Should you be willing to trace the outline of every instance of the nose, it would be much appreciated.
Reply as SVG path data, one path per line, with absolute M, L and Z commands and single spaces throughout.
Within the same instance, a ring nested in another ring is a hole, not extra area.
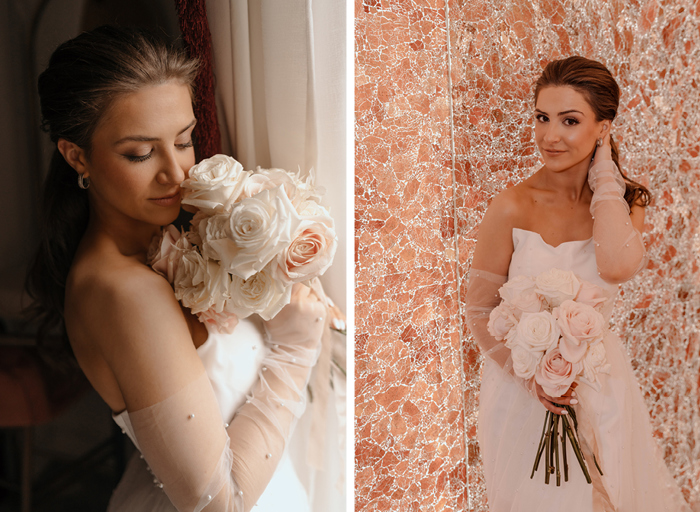
M 161 163 L 161 167 L 156 178 L 159 183 L 163 185 L 173 185 L 171 184 L 179 185 L 186 177 L 185 172 L 180 164 L 178 157 L 174 149 L 165 152 Z
M 543 139 L 547 143 L 554 143 L 560 141 L 560 136 L 558 126 L 554 123 L 549 123 L 546 128 Z

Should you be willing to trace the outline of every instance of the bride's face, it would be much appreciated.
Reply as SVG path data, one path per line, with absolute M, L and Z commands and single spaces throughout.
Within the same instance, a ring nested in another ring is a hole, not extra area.
M 593 110 L 584 96 L 570 86 L 554 86 L 541 89 L 537 98 L 535 114 L 535 139 L 546 166 L 550 171 L 559 172 L 579 166 L 587 167 L 593 155 L 597 139 L 607 133 L 610 121 L 598 121 Z
M 192 139 L 192 133 L 195 122 L 188 86 L 173 82 L 149 86 L 117 98 L 100 121 L 93 135 L 91 152 L 86 159 L 85 171 L 90 179 L 90 192 L 93 206 L 101 218 L 107 216 L 111 219 L 129 219 L 148 224 L 161 226 L 171 223 L 177 216 L 180 210 L 180 184 L 195 161 Z

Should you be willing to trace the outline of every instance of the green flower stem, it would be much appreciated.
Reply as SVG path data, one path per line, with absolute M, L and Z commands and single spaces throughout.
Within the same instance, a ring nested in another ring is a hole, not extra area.
M 555 414 L 554 425 L 554 440 L 555 438 L 554 446 L 554 456 L 556 472 L 556 485 L 559 486 L 561 485 L 561 477 L 559 465 L 559 416 Z
M 567 457 L 566 442 L 567 436 L 564 430 L 561 437 L 562 447 L 563 464 L 564 468 L 564 481 L 568 483 L 568 466 Z M 563 420 L 562 425 L 563 427 Z
M 587 483 L 593 483 L 590 476 L 577 440 L 571 427 L 566 417 L 562 416 L 564 424 L 565 430 L 571 442 L 572 446 L 580 465 L 586 479 Z
M 545 472 L 545 483 L 549 485 L 550 471 L 551 465 L 552 443 L 553 439 L 551 433 L 553 421 L 553 414 L 549 417 L 549 422 L 547 427 L 546 442 L 546 450 L 545 457 L 546 461 Z
M 546 428 L 548 423 L 550 412 L 546 410 L 546 415 L 539 443 L 536 457 L 531 474 L 530 478 L 533 479 L 534 475 L 538 468 L 545 446 L 545 436 Z
M 569 477 L 567 449 L 567 436 L 588 484 L 592 483 L 589 471 L 581 450 L 576 429 L 578 424 L 575 412 L 571 406 L 564 406 L 569 414 L 557 415 L 547 411 L 537 452 L 530 478 L 533 478 L 544 455 L 545 475 L 545 483 L 549 485 L 550 475 L 556 474 L 557 486 L 561 486 L 561 472 L 560 461 L 563 465 L 564 481 L 568 482 Z M 595 465 L 602 476 L 602 471 L 594 455 Z M 561 450 L 561 462 L 559 454 Z
M 593 455 L 594 463 L 599 472 L 602 477 L 603 474 L 602 469 L 601 469 L 595 456 L 596 455 Z

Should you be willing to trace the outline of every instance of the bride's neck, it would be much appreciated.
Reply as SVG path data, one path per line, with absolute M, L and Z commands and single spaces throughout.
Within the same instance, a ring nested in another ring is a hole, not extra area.
M 568 200 L 575 203 L 589 199 L 590 190 L 588 183 L 588 162 L 582 162 L 582 163 L 566 170 L 556 172 L 549 170 L 546 166 L 542 168 L 542 176 L 541 178 L 543 186 L 560 194 Z
M 154 236 L 158 234 L 160 228 L 154 225 L 133 221 L 122 222 L 108 221 L 92 210 L 85 236 L 99 242 L 113 245 L 116 250 L 123 255 L 131 258 L 135 258 L 145 264 L 148 250 Z

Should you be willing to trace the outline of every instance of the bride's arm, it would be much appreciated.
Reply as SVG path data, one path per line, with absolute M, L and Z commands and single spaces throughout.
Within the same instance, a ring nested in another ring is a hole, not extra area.
M 466 316 L 468 325 L 480 350 L 485 357 L 489 357 L 508 373 L 512 370 L 512 364 L 510 351 L 503 342 L 496 340 L 489 332 L 487 326 L 491 312 L 501 301 L 498 290 L 506 282 L 513 248 L 512 235 L 512 220 L 515 209 L 515 199 L 513 190 L 507 190 L 494 198 L 479 227 L 478 236 L 469 277 L 466 299 Z
M 594 220 L 593 235 L 598 271 L 602 279 L 611 283 L 619 283 L 629 280 L 646 266 L 647 256 L 642 236 L 644 217 L 644 208 L 634 204 L 631 210 L 624 198 L 625 183 L 611 156 L 611 148 L 607 134 L 602 145 L 598 148 L 590 170 L 588 180 L 593 193 L 590 210 Z
M 315 321 L 324 316 L 324 309 L 313 296 L 295 294 L 293 302 L 279 315 L 290 322 L 275 329 L 274 321 L 268 331 L 281 339 L 267 348 L 260 377 L 248 401 L 227 427 L 223 421 L 210 383 L 193 345 L 185 319 L 168 283 L 148 270 L 149 274 L 125 276 L 111 285 L 103 285 L 85 312 L 93 339 L 99 339 L 100 348 L 119 385 L 142 453 L 166 493 L 179 511 L 242 511 L 251 509 L 271 478 L 299 409 L 303 409 L 303 391 L 317 355 L 323 322 Z

